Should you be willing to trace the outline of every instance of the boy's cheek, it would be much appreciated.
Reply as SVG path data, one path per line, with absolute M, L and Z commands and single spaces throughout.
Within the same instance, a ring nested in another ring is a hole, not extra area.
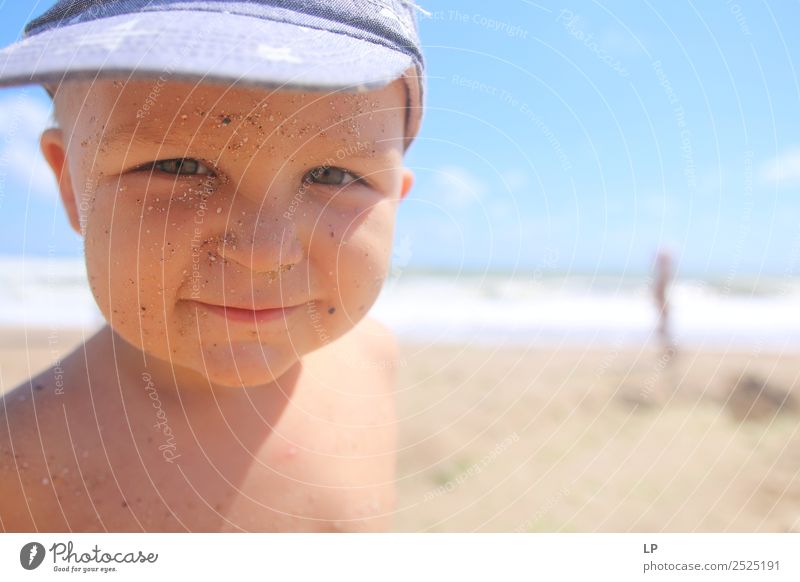
M 346 303 L 345 308 L 351 318 L 358 318 L 364 315 L 376 300 L 388 275 L 391 254 L 392 234 L 392 223 L 385 220 L 379 220 L 375 217 L 367 219 L 345 238 L 337 249 L 335 260 L 327 264 L 336 266 L 326 272 L 330 286 L 337 288 L 337 293 Z
M 189 237 L 184 236 L 186 229 L 175 216 L 174 228 L 167 223 L 166 214 L 140 217 L 136 211 L 119 204 L 114 210 L 106 201 L 99 202 L 103 193 L 99 193 L 98 203 L 87 217 L 84 247 L 86 262 L 93 293 L 101 310 L 107 317 L 112 313 L 132 312 L 138 310 L 156 312 L 155 306 L 163 306 L 166 297 L 168 311 L 170 298 L 180 283 L 180 274 L 185 267 L 176 259 L 187 253 Z

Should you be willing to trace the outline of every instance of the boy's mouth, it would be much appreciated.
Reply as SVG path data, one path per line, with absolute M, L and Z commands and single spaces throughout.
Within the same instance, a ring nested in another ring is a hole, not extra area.
M 192 302 L 199 308 L 221 316 L 231 321 L 252 322 L 264 322 L 278 320 L 282 320 L 301 306 L 299 305 L 293 305 L 280 307 L 270 308 L 251 309 L 224 305 L 211 304 L 193 300 Z

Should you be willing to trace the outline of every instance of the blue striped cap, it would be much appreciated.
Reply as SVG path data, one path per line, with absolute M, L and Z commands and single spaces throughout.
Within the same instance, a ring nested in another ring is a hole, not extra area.
M 419 39 L 416 10 L 420 8 L 408 0 L 250 0 L 240 1 L 208 0 L 61 0 L 45 13 L 27 24 L 23 40 L 0 50 L 0 87 L 36 83 L 58 84 L 61 80 L 76 78 L 91 79 L 108 76 L 135 78 L 167 75 L 172 79 L 276 88 L 285 90 L 358 92 L 378 89 L 402 76 L 408 88 L 406 124 L 406 149 L 418 132 L 421 121 L 425 93 L 424 60 Z

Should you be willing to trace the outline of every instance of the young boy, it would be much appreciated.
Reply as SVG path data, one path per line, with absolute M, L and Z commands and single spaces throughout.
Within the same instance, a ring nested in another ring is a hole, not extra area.
M 5 531 L 374 531 L 390 529 L 394 503 L 395 432 L 392 372 L 397 347 L 389 331 L 365 317 L 387 274 L 397 204 L 410 190 L 413 175 L 401 162 L 421 123 L 424 69 L 412 4 L 393 0 L 202 2 L 97 0 L 93 2 L 63 1 L 26 27 L 26 39 L 0 52 L 0 85 L 40 82 L 53 97 L 57 126 L 43 133 L 40 147 L 55 176 L 71 226 L 83 237 L 89 285 L 108 324 L 60 363 L 6 394 L 0 412 L 0 527 Z

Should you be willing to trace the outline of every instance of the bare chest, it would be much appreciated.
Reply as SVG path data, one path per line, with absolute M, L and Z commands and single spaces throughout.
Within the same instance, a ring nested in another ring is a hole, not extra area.
M 164 414 L 170 427 L 168 436 L 156 415 L 149 424 L 140 423 L 128 438 L 105 438 L 109 462 L 94 466 L 88 494 L 101 521 L 111 531 L 363 531 L 377 528 L 393 510 L 396 438 L 394 398 L 383 372 L 339 364 L 330 358 L 319 357 L 309 362 L 289 402 L 279 413 L 247 407 L 204 415 L 203 419 L 182 418 L 180 414 Z

